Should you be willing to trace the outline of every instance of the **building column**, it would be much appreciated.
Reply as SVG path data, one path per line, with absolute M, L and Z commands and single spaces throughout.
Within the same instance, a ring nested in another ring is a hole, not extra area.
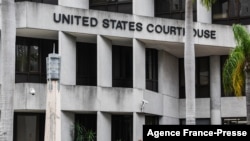
M 75 128 L 74 130 L 75 124 L 74 126 L 75 120 L 74 122 L 75 116 L 75 114 L 71 112 L 62 112 L 61 115 L 61 129 L 62 127 L 61 133 L 61 137 L 62 141 L 74 141 L 74 134 L 73 134 L 75 131 L 74 132 Z
M 210 102 L 211 108 L 210 106 L 211 112 L 211 124 L 214 125 L 220 125 L 221 123 L 221 78 L 220 61 L 220 56 L 211 56 L 210 59 L 210 96 L 211 94 Z
M 154 17 L 154 11 L 155 13 L 154 6 L 154 0 L 133 0 L 133 14 L 136 15 L 145 16 Z
M 146 82 L 145 60 L 145 46 L 143 42 L 136 40 L 138 39 L 133 39 L 133 87 L 136 88 L 141 89 L 145 89 Z
M 112 42 L 108 39 L 99 35 L 98 34 L 97 41 L 97 76 L 98 76 L 97 80 L 97 84 L 98 86 L 107 87 L 112 87 Z
M 179 124 L 179 79 L 178 62 L 178 58 L 164 51 L 159 51 L 158 54 L 158 81 L 159 93 L 163 94 L 163 99 L 162 97 L 163 103 L 163 115 L 160 119 L 160 124 Z
M 197 22 L 206 23 L 212 23 L 212 13 L 211 11 L 213 10 L 209 9 L 209 10 L 204 6 L 202 4 L 200 0 L 198 1 L 197 2 Z
M 98 111 L 97 114 L 97 141 L 111 141 L 111 115 L 107 113 L 105 113 Z
M 61 73 L 60 77 L 61 77 L 60 83 L 66 85 L 76 85 L 76 38 L 66 33 L 59 31 L 59 53 L 61 56 Z
M 179 118 L 175 118 L 163 116 L 161 118 L 160 116 L 159 123 L 161 125 L 179 125 Z
M 142 141 L 143 137 L 143 126 L 145 123 L 145 115 L 136 113 L 135 111 L 133 114 L 133 141 Z
M 58 5 L 63 6 L 76 8 L 85 9 L 89 9 L 89 1 L 92 1 L 90 0 L 74 0 L 74 2 L 73 2 L 69 0 L 58 0 Z

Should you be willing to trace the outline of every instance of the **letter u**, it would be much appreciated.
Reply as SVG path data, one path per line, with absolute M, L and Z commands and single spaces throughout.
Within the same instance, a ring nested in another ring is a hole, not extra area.
M 52 14 L 54 15 L 54 22 L 58 23 L 61 22 L 61 14 L 58 14 L 58 19 L 56 19 L 56 13 Z

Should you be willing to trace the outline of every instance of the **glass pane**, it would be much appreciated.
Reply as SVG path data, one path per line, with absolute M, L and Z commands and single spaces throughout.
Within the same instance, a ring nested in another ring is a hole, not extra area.
M 19 72 L 27 72 L 27 68 L 29 67 L 27 67 L 28 63 L 27 60 L 28 62 L 28 47 L 24 45 L 16 45 L 16 71 Z
M 229 3 L 229 7 L 228 14 L 229 12 L 229 17 L 234 17 L 238 16 L 239 7 L 238 3 L 239 5 L 238 0 L 230 0 Z
M 250 16 L 250 1 L 248 0 L 240 0 L 240 14 L 239 12 L 240 16 L 244 17 L 242 16 Z
M 118 12 L 117 9 L 117 5 L 110 5 L 109 4 L 108 9 L 107 11 L 114 12 Z
M 39 135 L 38 137 L 36 130 L 37 128 L 36 122 L 37 124 L 37 117 L 35 116 L 18 116 L 17 119 L 17 136 L 16 141 L 34 141 L 38 140 Z
M 43 3 L 50 4 L 58 5 L 56 4 L 58 4 L 58 0 L 43 0 Z
M 90 3 L 93 4 L 104 3 L 110 0 L 90 0 Z
M 199 68 L 200 66 L 199 70 L 200 72 L 199 71 L 200 79 L 200 85 L 208 85 L 209 83 L 209 69 L 208 58 L 201 58 L 199 62 Z
M 213 6 L 213 19 L 218 19 L 227 18 L 228 16 L 228 0 L 219 0 L 221 1 L 217 1 Z
M 155 0 L 155 4 L 156 14 L 164 12 L 169 12 L 170 10 L 170 0 Z
M 182 9 L 182 5 L 180 0 L 172 0 L 172 2 L 171 6 L 172 12 L 181 11 Z
M 29 68 L 31 69 L 28 69 L 32 72 L 38 72 L 39 70 L 39 47 L 37 46 L 31 46 L 30 49 L 30 67 Z
M 132 4 L 130 3 L 128 4 L 122 4 L 118 5 L 118 12 L 130 14 L 132 14 Z

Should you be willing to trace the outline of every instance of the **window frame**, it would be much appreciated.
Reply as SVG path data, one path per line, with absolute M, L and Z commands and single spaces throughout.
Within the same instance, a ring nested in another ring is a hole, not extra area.
M 232 11 L 230 6 L 230 1 L 232 0 L 226 0 L 228 3 L 227 9 L 227 13 L 225 14 L 229 15 L 225 18 L 221 18 L 215 19 L 214 17 L 215 13 L 215 9 L 218 9 L 219 6 L 221 8 L 219 4 L 220 4 L 220 1 L 216 1 L 216 2 L 212 7 L 212 23 L 214 24 L 231 25 L 235 23 L 239 23 L 245 25 L 245 24 L 249 24 L 250 22 L 250 15 L 248 16 L 241 16 L 240 14 L 241 6 L 240 1 L 236 1 L 237 3 L 237 7 L 236 11 L 238 9 L 236 16 L 232 17 L 230 17 L 230 13 L 228 12 Z M 235 8 L 233 8 L 233 11 L 235 11 Z M 216 5 L 217 4 L 219 5 Z
M 210 98 L 210 61 L 209 57 L 196 57 L 195 60 L 195 68 L 196 66 L 195 75 L 195 80 L 196 78 L 195 83 L 195 98 Z M 199 74 L 200 70 L 198 62 L 202 59 L 207 59 L 208 63 L 207 66 L 208 64 L 208 84 L 204 86 L 208 87 L 207 90 L 208 88 L 207 92 L 208 90 L 208 97 L 207 95 L 203 96 L 203 94 L 201 95 L 200 91 L 201 87 L 202 87 L 205 85 L 201 85 L 200 82 L 200 76 Z M 185 73 L 184 62 L 184 58 L 179 58 L 179 97 L 180 99 L 184 99 L 186 98 L 185 95 Z M 182 74 L 183 72 L 183 76 L 184 86 L 181 84 L 182 80 Z M 181 69 L 182 68 L 184 69 Z
M 146 80 L 146 89 L 149 90 L 153 91 L 158 92 L 158 66 L 159 68 L 158 63 L 158 50 L 149 48 L 146 48 L 145 51 L 145 67 L 146 73 L 145 71 L 146 78 L 145 76 Z
M 44 39 L 33 38 L 17 36 L 16 39 L 16 45 L 15 50 L 19 49 L 18 48 L 18 45 L 22 45 L 27 46 L 27 58 L 23 59 L 27 62 L 27 65 L 26 72 L 22 72 L 18 71 L 18 61 L 17 54 L 18 52 L 16 50 L 15 59 L 15 68 L 16 66 L 15 73 L 15 83 L 45 83 L 47 82 L 46 65 L 46 58 L 50 52 L 51 54 L 53 50 L 53 46 L 55 43 L 55 51 L 57 54 L 58 50 L 58 40 Z M 35 71 L 30 71 L 30 49 L 34 43 L 35 44 L 38 46 L 39 59 L 38 60 L 38 71 L 34 72 Z M 49 45 L 51 46 L 46 46 Z
M 133 88 L 133 48 L 129 46 L 126 46 L 112 45 L 112 87 L 118 87 Z
M 160 12 L 156 10 L 160 9 L 156 6 L 158 6 L 158 3 L 162 2 L 165 3 L 165 0 L 164 2 L 161 0 L 155 0 L 154 4 L 155 6 L 154 10 L 155 8 L 154 14 L 155 12 L 155 17 L 164 18 L 172 19 L 181 20 L 185 20 L 185 0 L 179 0 L 179 2 L 181 6 L 180 10 L 175 10 L 177 11 L 172 10 L 172 4 L 173 0 L 168 0 L 169 4 L 170 4 L 168 8 L 169 8 L 169 10 Z M 193 6 L 193 20 L 196 21 L 197 21 L 197 14 L 196 1 Z M 181 16 L 177 18 L 172 16 L 176 15 L 177 15 L 177 14 Z M 163 5 L 162 3 L 159 5 Z M 184 8 L 183 6 L 184 4 Z
M 106 1 L 93 3 L 95 2 L 91 1 L 90 1 L 89 5 L 90 9 L 97 10 L 112 12 L 116 12 L 120 13 L 131 14 L 133 13 L 133 0 L 122 1 L 116 0 L 110 0 Z M 125 11 L 119 11 L 119 6 L 126 5 L 128 5 L 131 4 L 131 11 L 123 12 Z M 109 7 L 111 6 L 115 7 L 115 10 L 109 10 Z M 96 8 L 98 7 L 103 7 L 102 9 Z
M 38 133 L 38 136 L 40 137 L 38 137 L 40 141 L 43 141 L 44 140 L 45 126 L 45 113 L 24 113 L 14 112 L 14 127 L 13 140 L 16 141 L 17 139 L 17 131 L 18 133 L 17 124 L 18 116 L 35 116 L 37 120 L 36 123 L 36 125 L 37 123 L 39 127 L 37 127 L 36 131 L 37 129 L 36 133 Z
M 94 86 L 97 86 L 97 44 L 95 43 L 89 43 L 81 42 L 77 42 L 76 45 L 76 85 Z M 85 64 L 82 63 L 86 63 L 85 60 L 80 60 L 83 56 L 87 57 L 84 59 L 88 60 L 87 66 L 85 68 L 88 70 L 84 70 L 88 72 L 87 74 L 82 74 L 87 72 L 82 72 L 80 66 Z M 87 53 L 83 52 L 86 51 Z

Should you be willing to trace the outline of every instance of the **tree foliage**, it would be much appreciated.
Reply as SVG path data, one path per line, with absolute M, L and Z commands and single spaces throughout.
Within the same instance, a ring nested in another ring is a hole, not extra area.
M 224 90 L 226 94 L 234 93 L 237 96 L 242 96 L 244 91 L 245 80 L 245 76 L 244 72 L 246 63 L 248 63 L 250 59 L 250 36 L 245 27 L 241 26 L 243 25 L 235 24 L 237 25 L 233 25 L 233 31 L 236 43 L 236 47 L 232 50 L 229 56 L 229 57 L 225 63 L 223 70 L 223 80 L 222 78 Z

